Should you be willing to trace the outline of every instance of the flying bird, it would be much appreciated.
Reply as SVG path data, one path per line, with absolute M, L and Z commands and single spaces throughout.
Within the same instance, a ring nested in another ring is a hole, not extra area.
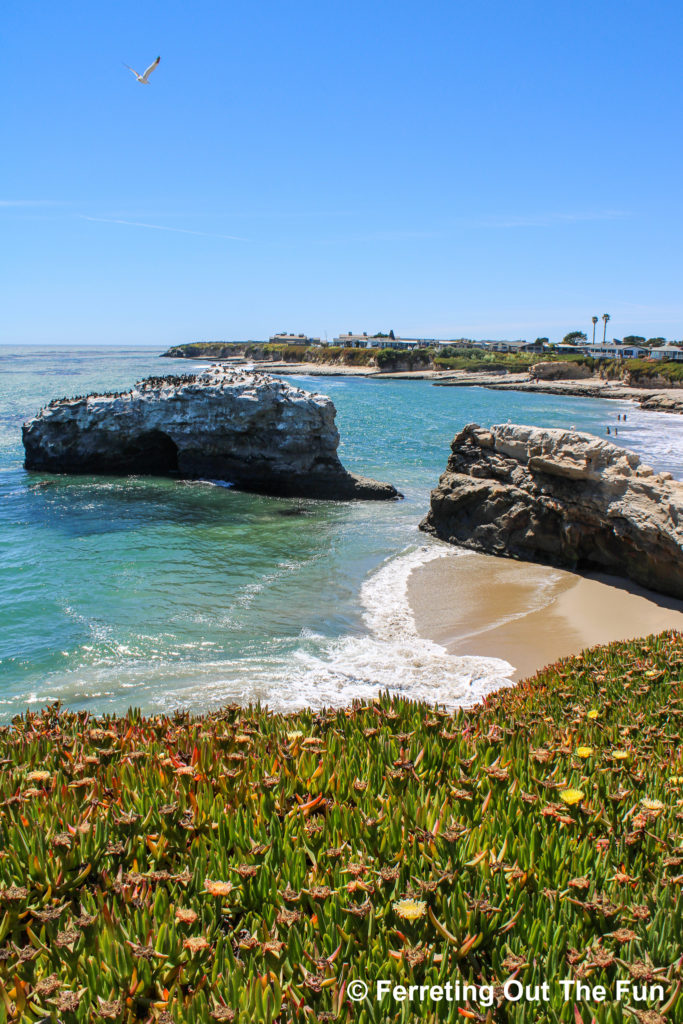
M 160 57 L 157 57 L 155 61 L 146 69 L 142 75 L 141 75 L 128 65 L 124 64 L 135 76 L 138 82 L 142 84 L 148 84 L 150 74 L 154 71 L 160 62 Z

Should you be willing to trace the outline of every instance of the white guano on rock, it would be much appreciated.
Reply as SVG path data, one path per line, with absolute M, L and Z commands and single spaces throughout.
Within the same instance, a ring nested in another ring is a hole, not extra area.
M 173 475 L 188 478 L 204 477 L 229 481 L 239 488 L 278 495 L 341 499 L 388 499 L 398 497 L 395 487 L 346 472 L 337 455 L 339 436 L 335 423 L 336 410 L 329 397 L 308 392 L 267 375 L 214 366 L 198 374 L 153 378 L 140 381 L 129 392 L 97 395 L 53 401 L 22 427 L 26 469 L 60 473 Z

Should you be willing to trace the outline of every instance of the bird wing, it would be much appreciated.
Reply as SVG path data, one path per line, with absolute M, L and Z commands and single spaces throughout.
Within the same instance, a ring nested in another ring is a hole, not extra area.
M 142 76 L 142 80 L 146 82 L 150 74 L 155 70 L 158 65 L 160 61 L 160 57 L 157 57 L 155 61 L 146 69 Z
M 140 75 L 130 66 L 124 63 L 124 66 L 134 74 L 136 78 L 140 79 Z

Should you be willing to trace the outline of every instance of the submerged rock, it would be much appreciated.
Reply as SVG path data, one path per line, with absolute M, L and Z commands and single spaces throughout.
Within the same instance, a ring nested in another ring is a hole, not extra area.
M 175 475 L 187 478 L 203 477 L 228 481 L 243 489 L 279 495 L 337 499 L 389 499 L 398 497 L 395 487 L 346 472 L 337 455 L 339 436 L 335 423 L 336 410 L 329 397 L 304 391 L 269 376 L 214 366 L 199 374 L 144 379 L 126 393 L 97 395 L 53 401 L 22 427 L 26 468 L 57 473 Z
M 431 495 L 430 510 L 420 528 L 446 541 L 491 554 L 551 564 L 572 569 L 603 570 L 632 579 L 653 590 L 683 599 L 683 485 L 666 473 L 656 474 L 633 453 L 592 435 L 558 429 L 544 429 L 508 424 L 485 429 L 470 423 L 454 439 L 446 470 Z

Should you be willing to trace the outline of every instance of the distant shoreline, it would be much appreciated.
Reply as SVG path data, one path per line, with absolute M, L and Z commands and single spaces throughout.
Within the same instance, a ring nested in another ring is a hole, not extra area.
M 256 362 L 240 357 L 219 358 L 208 356 L 195 356 L 193 361 L 210 362 L 228 362 L 237 367 L 253 366 L 256 370 L 276 376 L 345 376 L 362 377 L 374 380 L 428 380 L 435 386 L 454 387 L 478 386 L 494 390 L 509 390 L 636 402 L 643 410 L 683 414 L 683 389 L 650 388 L 629 386 L 620 381 L 610 381 L 595 377 L 573 380 L 535 381 L 528 373 L 482 372 L 462 370 L 449 371 L 428 369 L 419 369 L 400 371 L 380 371 L 370 366 L 351 366 L 342 364 L 294 363 L 265 360 Z

